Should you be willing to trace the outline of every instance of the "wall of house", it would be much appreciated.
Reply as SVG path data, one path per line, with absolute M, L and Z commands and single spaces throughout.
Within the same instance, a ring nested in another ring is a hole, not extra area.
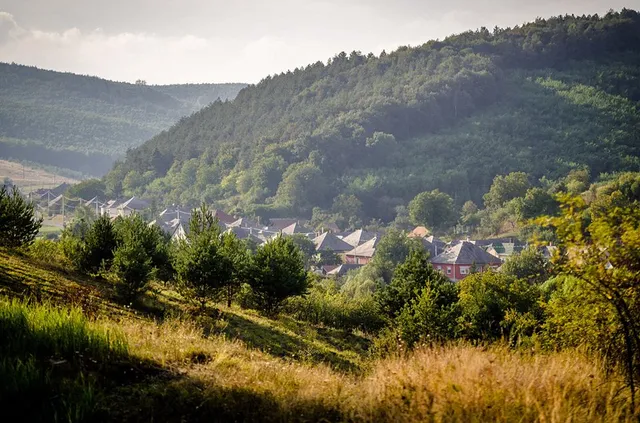
M 345 255 L 345 262 L 349 264 L 366 264 L 370 262 L 372 258 L 368 257 L 357 256 L 349 255 Z

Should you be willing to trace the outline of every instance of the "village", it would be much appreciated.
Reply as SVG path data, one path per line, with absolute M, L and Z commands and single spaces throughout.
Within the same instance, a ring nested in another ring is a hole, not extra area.
M 329 264 L 321 263 L 311 269 L 323 277 L 340 277 L 369 263 L 374 257 L 383 233 L 361 229 L 344 231 L 335 224 L 328 224 L 317 230 L 310 228 L 308 220 L 299 218 L 273 218 L 264 223 L 240 216 L 235 216 L 218 209 L 212 211 L 219 224 L 221 232 L 232 233 L 238 238 L 259 246 L 278 236 L 300 236 L 310 239 L 317 254 L 332 254 L 337 260 Z M 445 241 L 434 236 L 429 229 L 423 226 L 419 226 L 407 232 L 407 236 L 419 240 L 430 256 L 430 262 L 450 280 L 456 282 L 475 272 L 481 272 L 489 269 L 498 270 L 507 258 L 527 248 L 527 244 L 514 237 L 479 239 L 456 239 Z M 88 200 L 65 198 L 65 184 L 53 189 L 33 192 L 29 195 L 44 215 L 62 214 L 64 227 L 65 216 L 77 209 L 79 205 L 100 215 L 108 215 L 111 219 L 136 213 L 145 217 L 151 225 L 156 225 L 174 241 L 184 239 L 189 230 L 191 209 L 178 206 L 169 206 L 154 216 L 151 203 L 136 197 L 100 202 L 96 197 Z M 544 258 L 552 257 L 554 246 L 540 247 Z

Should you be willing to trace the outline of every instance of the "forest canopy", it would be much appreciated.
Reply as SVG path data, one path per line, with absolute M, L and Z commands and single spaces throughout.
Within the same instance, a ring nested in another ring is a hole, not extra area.
M 363 209 L 363 219 L 393 220 L 397 206 L 407 204 L 416 194 L 437 189 L 451 196 L 458 208 L 469 199 L 480 205 L 495 176 L 521 171 L 535 180 L 544 177 L 556 179 L 575 169 L 586 169 L 594 177 L 606 172 L 640 170 L 640 108 L 640 15 L 627 9 L 602 16 L 559 16 L 512 28 L 481 29 L 379 55 L 341 52 L 326 63 L 320 62 L 267 78 L 241 91 L 234 101 L 217 101 L 129 152 L 104 180 L 108 191 L 115 194 L 140 195 L 171 203 L 194 204 L 204 201 L 251 215 L 290 214 L 310 216 L 315 207 L 329 212 L 338 197 L 353 196 Z

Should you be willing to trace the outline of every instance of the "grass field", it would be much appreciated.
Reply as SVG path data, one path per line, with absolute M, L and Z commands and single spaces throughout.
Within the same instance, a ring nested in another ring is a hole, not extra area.
M 0 181 L 8 177 L 25 192 L 28 192 L 42 188 L 52 188 L 57 186 L 64 182 L 72 184 L 79 182 L 78 180 L 53 174 L 43 170 L 29 167 L 21 164 L 4 160 L 0 160 Z
M 450 421 L 575 421 L 632 421 L 628 395 L 621 378 L 606 372 L 599 361 L 578 352 L 550 353 L 511 350 L 505 347 L 476 347 L 464 344 L 420 349 L 405 356 L 380 359 L 371 353 L 373 339 L 358 332 L 346 332 L 300 322 L 285 316 L 270 320 L 252 311 L 219 306 L 208 315 L 195 315 L 173 290 L 158 283 L 137 305 L 124 307 L 113 301 L 111 290 L 106 281 L 86 278 L 61 270 L 53 259 L 46 265 L 27 256 L 0 250 L 0 310 L 13 308 L 14 313 L 0 313 L 0 325 L 7 325 L 6 315 L 22 315 L 29 333 L 45 333 L 57 341 L 42 341 L 19 348 L 21 358 L 33 353 L 34 367 L 50 369 L 57 362 L 65 371 L 50 373 L 73 381 L 64 403 L 44 404 L 55 408 L 66 421 L 240 421 L 391 421 L 395 422 Z M 78 348 L 39 349 L 33 345 L 62 345 L 73 333 L 79 341 L 96 338 L 99 351 L 77 358 Z M 3 410 L 15 410 L 18 404 L 3 404 Z M 52 330 L 61 326 L 78 330 Z

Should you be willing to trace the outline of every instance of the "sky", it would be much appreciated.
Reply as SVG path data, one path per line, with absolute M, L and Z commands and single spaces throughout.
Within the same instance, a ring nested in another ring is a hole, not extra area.
M 404 45 L 416 45 L 470 29 L 513 26 L 542 17 L 564 14 L 604 14 L 610 9 L 619 10 L 624 7 L 640 10 L 640 0 L 439 0 L 232 0 L 0 0 L 0 61 L 32 65 L 42 68 L 97 76 L 113 80 L 132 82 L 139 79 L 155 84 L 213 82 L 238 82 L 255 83 L 266 76 L 327 59 L 342 51 L 379 54 L 383 50 L 390 51 Z

